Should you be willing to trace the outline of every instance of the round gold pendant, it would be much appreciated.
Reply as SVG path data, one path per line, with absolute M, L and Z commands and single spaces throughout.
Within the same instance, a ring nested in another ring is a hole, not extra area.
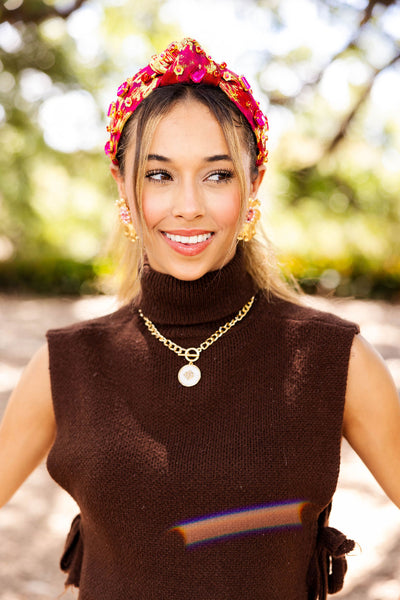
M 178 375 L 178 379 L 181 384 L 186 387 L 191 387 L 195 385 L 200 381 L 201 377 L 201 372 L 199 368 L 195 365 L 191 364 L 186 364 L 179 370 Z

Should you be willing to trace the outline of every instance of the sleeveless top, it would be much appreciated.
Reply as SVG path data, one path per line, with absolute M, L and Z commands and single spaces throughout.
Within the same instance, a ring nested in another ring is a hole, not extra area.
M 140 298 L 110 315 L 48 332 L 52 393 L 58 433 L 48 458 L 48 472 L 77 502 L 81 511 L 72 524 L 60 565 L 68 574 L 67 583 L 79 587 L 79 600 L 315 600 L 340 589 L 346 568 L 345 555 L 355 544 L 327 523 L 339 470 L 341 434 L 349 355 L 358 326 L 332 315 L 258 293 L 245 269 L 241 251 L 220 271 L 212 272 L 195 281 L 180 281 L 145 267 Z M 250 313 L 202 353 L 197 363 L 203 374 L 197 386 L 185 387 L 178 382 L 177 372 L 186 362 L 149 333 L 137 309 L 152 320 L 163 335 L 185 348 L 196 347 L 238 312 L 256 294 Z

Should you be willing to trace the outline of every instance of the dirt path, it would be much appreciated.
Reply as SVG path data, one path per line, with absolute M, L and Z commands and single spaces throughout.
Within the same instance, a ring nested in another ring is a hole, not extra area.
M 58 570 L 58 562 L 69 525 L 77 510 L 73 501 L 50 478 L 42 464 L 31 476 L 0 514 L 0 600 L 53 600 L 63 593 L 64 575 Z M 349 447 L 344 444 L 341 476 L 330 523 L 358 542 L 359 546 L 348 560 L 349 570 L 344 590 L 335 597 L 342 600 L 400 600 L 400 513 L 384 495 L 372 477 Z M 0 415 L 4 409 L 6 401 L 24 366 L 34 352 L 44 341 L 44 334 L 47 329 L 64 325 L 111 311 L 115 307 L 114 300 L 106 297 L 81 299 L 80 300 L 23 298 L 0 296 Z M 383 354 L 400 390 L 400 307 L 379 302 L 349 301 L 333 302 L 314 298 L 311 302 L 323 309 L 329 310 L 359 323 L 363 334 Z M 69 592 L 62 596 L 63 600 L 75 599 L 77 594 Z

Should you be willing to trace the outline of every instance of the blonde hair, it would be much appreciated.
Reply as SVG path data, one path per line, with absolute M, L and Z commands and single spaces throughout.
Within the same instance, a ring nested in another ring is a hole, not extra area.
M 178 102 L 193 99 L 207 106 L 219 123 L 225 137 L 236 175 L 239 181 L 241 196 L 241 218 L 238 224 L 238 232 L 247 208 L 247 179 L 242 159 L 243 145 L 249 154 L 252 167 L 251 177 L 255 178 L 259 172 L 256 166 L 257 146 L 254 134 L 246 120 L 238 109 L 220 89 L 215 87 L 178 84 L 155 89 L 141 104 L 125 126 L 120 141 L 117 156 L 121 175 L 125 177 L 126 169 L 127 149 L 135 138 L 134 155 L 128 158 L 132 165 L 135 207 L 140 219 L 139 241 L 133 243 L 123 235 L 123 226 L 119 225 L 111 243 L 112 254 L 116 259 L 118 298 L 121 303 L 132 301 L 139 293 L 141 288 L 140 283 L 144 252 L 142 241 L 145 225 L 142 208 L 142 191 L 147 165 L 147 158 L 155 131 L 160 121 Z M 259 289 L 267 295 L 299 303 L 299 290 L 285 281 L 279 268 L 273 246 L 259 226 L 258 239 L 254 238 L 248 242 L 237 242 L 243 246 L 246 268 Z

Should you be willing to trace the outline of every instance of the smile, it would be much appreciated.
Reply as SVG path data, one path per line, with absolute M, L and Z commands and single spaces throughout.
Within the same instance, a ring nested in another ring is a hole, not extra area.
M 200 254 L 211 244 L 214 237 L 214 232 L 201 232 L 194 235 L 184 235 L 181 233 L 175 233 L 161 232 L 165 241 L 172 250 L 185 257 L 194 257 Z M 190 231 L 187 233 L 195 233 Z
M 177 235 L 171 234 L 164 231 L 164 235 L 173 242 L 177 242 L 185 244 L 192 245 L 204 242 L 211 238 L 212 233 L 191 236 Z

